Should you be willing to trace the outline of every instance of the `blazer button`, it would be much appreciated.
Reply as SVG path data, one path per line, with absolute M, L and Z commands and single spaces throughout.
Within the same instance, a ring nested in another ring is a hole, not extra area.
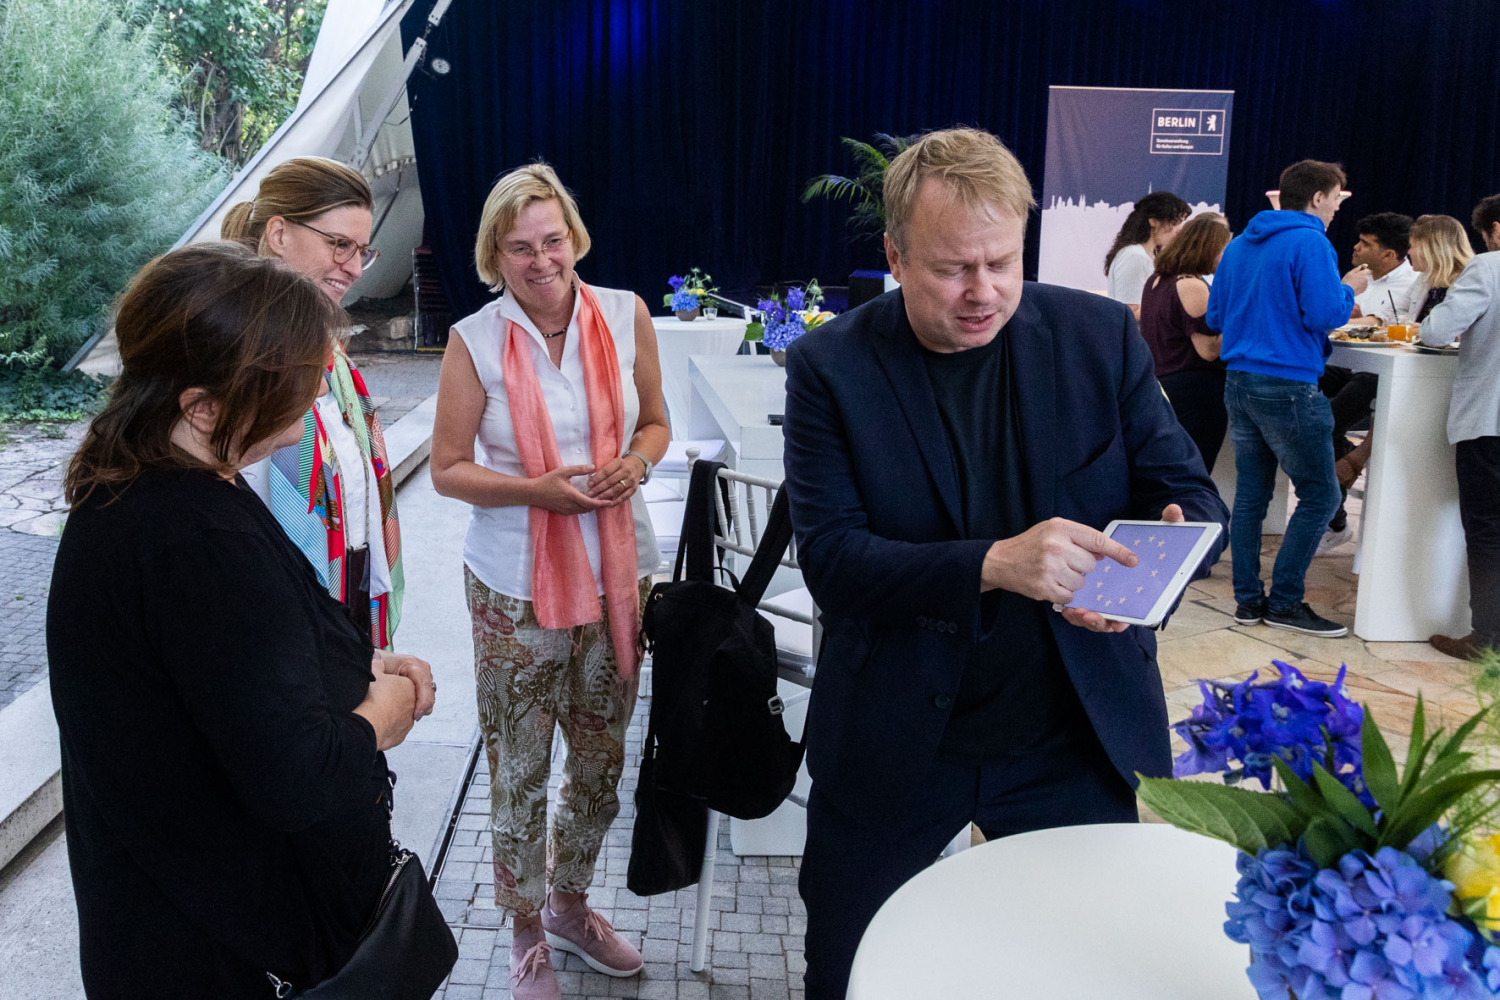
M 926 616 L 918 616 L 916 620 L 919 627 L 928 628 L 929 624 L 929 621 Z
M 946 625 L 946 631 L 952 635 L 956 635 L 957 629 L 956 623 L 948 622 Z
M 936 707 L 943 710 L 951 708 L 952 700 L 950 696 L 939 694 L 934 697 L 933 702 Z

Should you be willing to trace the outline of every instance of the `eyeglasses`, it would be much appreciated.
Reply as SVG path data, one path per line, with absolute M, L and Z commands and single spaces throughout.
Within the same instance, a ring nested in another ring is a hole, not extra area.
M 540 247 L 534 248 L 525 244 L 517 245 L 502 249 L 502 253 L 511 260 L 518 263 L 526 262 L 536 257 L 543 256 L 552 256 L 573 240 L 570 233 L 563 236 L 551 238 L 542 243 Z
M 308 229 L 321 236 L 327 241 L 333 252 L 334 262 L 341 264 L 347 263 L 358 253 L 362 269 L 366 269 L 372 266 L 380 256 L 380 252 L 369 244 L 362 244 L 350 238 L 327 233 L 305 223 L 293 221 L 295 224 Z

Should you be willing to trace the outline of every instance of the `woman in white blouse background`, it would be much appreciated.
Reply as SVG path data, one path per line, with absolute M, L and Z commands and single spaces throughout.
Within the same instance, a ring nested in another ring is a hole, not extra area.
M 442 369 L 431 462 L 437 492 L 469 502 L 473 509 L 464 549 L 466 587 L 473 624 L 479 715 L 490 767 L 496 903 L 514 916 L 510 988 L 516 1000 L 559 996 L 549 952 L 556 947 L 577 954 L 598 972 L 629 976 L 641 970 L 640 955 L 585 900 L 603 838 L 619 807 L 617 789 L 637 686 L 639 617 L 659 555 L 639 489 L 667 448 L 669 434 L 653 327 L 645 304 L 633 293 L 589 286 L 575 272 L 591 241 L 573 199 L 550 166 L 538 163 L 513 170 L 498 181 L 484 206 L 475 252 L 478 273 L 499 297 L 453 327 Z M 554 724 L 560 724 L 568 749 L 565 779 L 547 829 L 547 789 Z
M 1159 191 L 1147 194 L 1135 202 L 1105 258 L 1104 264 L 1109 298 L 1128 304 L 1138 321 L 1145 282 L 1154 274 L 1154 262 L 1157 252 L 1169 242 L 1191 213 L 1191 208 L 1183 199 L 1169 192 Z

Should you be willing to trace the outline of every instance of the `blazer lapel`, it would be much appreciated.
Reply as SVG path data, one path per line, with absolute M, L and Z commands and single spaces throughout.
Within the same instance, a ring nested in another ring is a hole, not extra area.
M 880 333 L 884 342 L 876 354 L 892 385 L 899 405 L 911 428 L 919 447 L 919 451 L 954 527 L 961 535 L 963 528 L 962 508 L 959 499 L 957 477 L 945 432 L 926 370 L 904 309 L 904 297 L 899 293 L 891 298 L 888 314 L 882 318 Z
M 1023 459 L 1027 473 L 1031 520 L 1037 524 L 1055 514 L 1056 456 L 1055 369 L 1053 331 L 1042 322 L 1040 313 L 1024 294 L 1021 302 L 1003 334 L 1011 339 L 1012 378 L 1022 422 Z

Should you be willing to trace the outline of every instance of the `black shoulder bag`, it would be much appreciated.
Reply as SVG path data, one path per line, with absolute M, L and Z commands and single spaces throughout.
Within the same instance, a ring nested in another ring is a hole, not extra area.
M 783 706 L 776 690 L 777 660 L 773 626 L 756 609 L 792 536 L 786 492 L 778 492 L 762 539 L 744 579 L 730 589 L 714 584 L 712 524 L 720 464 L 700 461 L 694 465 L 679 553 L 672 582 L 655 586 L 648 599 L 641 627 L 653 660 L 652 703 L 637 795 L 638 810 L 629 877 L 666 874 L 658 865 L 663 845 L 655 838 L 669 835 L 674 843 L 671 879 L 660 878 L 658 892 L 696 882 L 706 832 L 701 820 L 690 828 L 685 820 L 689 804 L 748 820 L 774 812 L 794 786 L 804 747 L 789 738 L 782 718 Z M 672 831 L 660 829 L 665 807 L 683 815 Z M 688 838 L 698 834 L 690 852 Z
M 374 912 L 349 961 L 336 974 L 313 987 L 301 991 L 267 971 L 276 997 L 302 1000 L 428 1000 L 451 971 L 459 956 L 456 942 L 433 895 L 418 857 L 412 852 L 393 844 L 390 873 Z

